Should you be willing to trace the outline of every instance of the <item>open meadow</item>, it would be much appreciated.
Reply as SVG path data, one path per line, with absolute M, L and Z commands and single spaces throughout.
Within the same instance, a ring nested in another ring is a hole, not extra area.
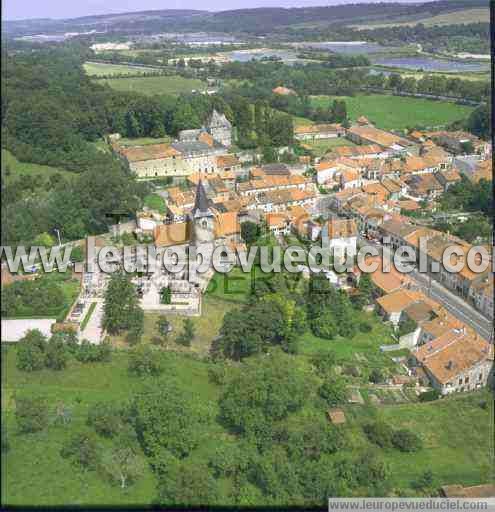
M 444 13 L 433 16 L 402 21 L 399 19 L 396 21 L 371 23 L 367 22 L 351 25 L 351 27 L 359 29 L 374 29 L 383 27 L 400 26 L 413 26 L 421 23 L 427 27 L 447 25 L 465 24 L 472 23 L 490 22 L 490 12 L 488 8 L 473 8 L 471 9 L 457 10 L 452 12 Z
M 91 62 L 87 62 L 83 64 L 84 71 L 90 76 L 98 76 L 125 75 L 133 75 L 151 72 L 155 72 L 159 71 L 155 68 L 140 66 L 136 66 L 117 64 Z
M 354 121 L 360 116 L 364 115 L 379 128 L 387 130 L 401 130 L 409 127 L 420 126 L 431 128 L 446 126 L 456 121 L 466 118 L 473 109 L 472 107 L 456 104 L 451 102 L 387 95 L 378 95 L 374 94 L 368 95 L 360 94 L 352 97 L 315 96 L 311 97 L 311 102 L 314 107 L 328 108 L 332 103 L 334 99 L 341 99 L 345 101 L 349 118 Z
M 206 88 L 206 83 L 198 79 L 184 78 L 180 76 L 152 76 L 148 77 L 134 77 L 124 78 L 102 79 L 98 83 L 104 83 L 118 91 L 125 92 L 136 92 L 151 96 L 160 94 L 173 95 L 177 96 L 182 93 L 189 93 L 193 91 L 204 91 Z
M 330 152 L 336 147 L 345 146 L 354 146 L 355 144 L 351 141 L 347 139 L 343 138 L 335 138 L 331 139 L 310 141 L 302 141 L 301 143 L 304 147 L 312 152 L 315 157 L 321 157 Z
M 2 178 L 8 183 L 24 176 L 27 176 L 31 178 L 41 177 L 42 178 L 49 178 L 53 176 L 62 175 L 67 178 L 71 178 L 75 174 L 63 169 L 46 165 L 41 165 L 28 162 L 21 162 L 9 151 L 5 149 L 2 149 L 1 154 Z

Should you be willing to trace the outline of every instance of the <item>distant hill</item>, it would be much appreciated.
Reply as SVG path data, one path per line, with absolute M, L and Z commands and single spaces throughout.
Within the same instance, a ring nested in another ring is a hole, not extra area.
M 163 10 L 90 16 L 65 20 L 41 20 L 3 21 L 2 26 L 5 34 L 11 36 L 33 35 L 43 32 L 60 33 L 96 30 L 128 34 L 179 31 L 242 32 L 257 35 L 270 35 L 271 31 L 283 27 L 314 22 L 333 24 L 349 24 L 363 22 L 389 22 L 411 16 L 424 18 L 476 7 L 489 8 L 489 0 L 440 0 L 440 1 L 413 4 L 391 3 L 349 4 L 330 6 L 295 8 L 263 8 L 230 10 L 215 13 L 195 10 Z

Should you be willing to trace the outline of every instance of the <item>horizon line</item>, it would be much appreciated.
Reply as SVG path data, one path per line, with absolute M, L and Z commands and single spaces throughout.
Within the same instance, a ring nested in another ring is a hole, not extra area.
M 147 9 L 123 11 L 119 11 L 97 14 L 85 14 L 80 16 L 55 18 L 53 17 L 15 18 L 9 18 L 2 16 L 2 23 L 7 22 L 28 22 L 48 20 L 49 21 L 65 21 L 76 20 L 89 17 L 96 17 L 115 16 L 131 14 L 148 13 L 153 13 L 167 11 L 190 11 L 200 13 L 215 13 L 250 10 L 275 9 L 282 9 L 286 10 L 295 9 L 328 8 L 346 5 L 369 4 L 377 4 L 381 3 L 388 4 L 403 4 L 420 5 L 437 2 L 442 0 L 332 0 L 336 3 L 328 4 L 302 5 L 287 6 L 273 5 L 259 7 L 244 7 L 233 9 L 206 10 L 206 9 L 181 8 L 163 9 Z

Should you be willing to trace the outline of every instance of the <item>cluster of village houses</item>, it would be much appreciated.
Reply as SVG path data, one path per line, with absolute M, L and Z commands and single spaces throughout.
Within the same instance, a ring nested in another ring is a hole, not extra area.
M 491 145 L 468 133 L 443 131 L 427 132 L 413 131 L 406 136 L 377 129 L 366 117 L 360 117 L 352 126 L 345 128 L 338 123 L 295 127 L 295 138 L 304 146 L 316 141 L 335 138 L 347 139 L 351 143 L 336 146 L 322 158 L 300 157 L 298 164 L 277 164 L 259 165 L 247 162 L 244 154 L 232 152 L 232 126 L 224 116 L 215 111 L 204 129 L 181 131 L 176 142 L 127 148 L 119 146 L 118 136 L 112 142 L 114 149 L 140 178 L 173 177 L 178 183 L 162 192 L 166 201 L 166 213 L 145 209 L 137 213 L 137 235 L 151 237 L 158 249 L 208 242 L 241 250 L 245 247 L 240 235 L 240 224 L 247 220 L 259 223 L 276 236 L 292 235 L 303 241 L 326 240 L 330 247 L 339 247 L 356 254 L 359 239 L 383 240 L 387 236 L 393 249 L 409 245 L 419 252 L 419 238 L 427 239 L 425 256 L 429 264 L 437 261 L 440 271 L 431 276 L 489 318 L 493 318 L 493 277 L 489 270 L 481 274 L 472 272 L 466 265 L 460 272 L 452 273 L 443 269 L 442 254 L 447 245 L 458 245 L 466 257 L 471 245 L 455 237 L 415 223 L 406 213 L 434 207 L 434 200 L 464 176 L 474 182 L 484 179 L 491 180 Z M 414 321 L 415 329 L 400 338 L 399 346 L 411 349 L 416 364 L 412 371 L 426 378 L 443 393 L 471 390 L 486 385 L 491 377 L 493 361 L 493 346 L 419 290 L 407 275 L 399 273 L 393 269 L 389 274 L 378 270 L 371 275 L 377 292 L 376 309 L 396 328 L 407 319 Z M 335 286 L 352 290 L 360 278 L 360 270 L 347 274 L 329 276 Z M 209 227 L 209 234 L 198 242 L 199 222 Z

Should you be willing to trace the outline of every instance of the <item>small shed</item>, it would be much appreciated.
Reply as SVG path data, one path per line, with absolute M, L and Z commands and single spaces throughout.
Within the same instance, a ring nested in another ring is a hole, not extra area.
M 334 409 L 330 409 L 326 412 L 330 422 L 335 425 L 345 424 L 346 420 L 345 415 L 342 409 L 336 408 L 332 408 Z

